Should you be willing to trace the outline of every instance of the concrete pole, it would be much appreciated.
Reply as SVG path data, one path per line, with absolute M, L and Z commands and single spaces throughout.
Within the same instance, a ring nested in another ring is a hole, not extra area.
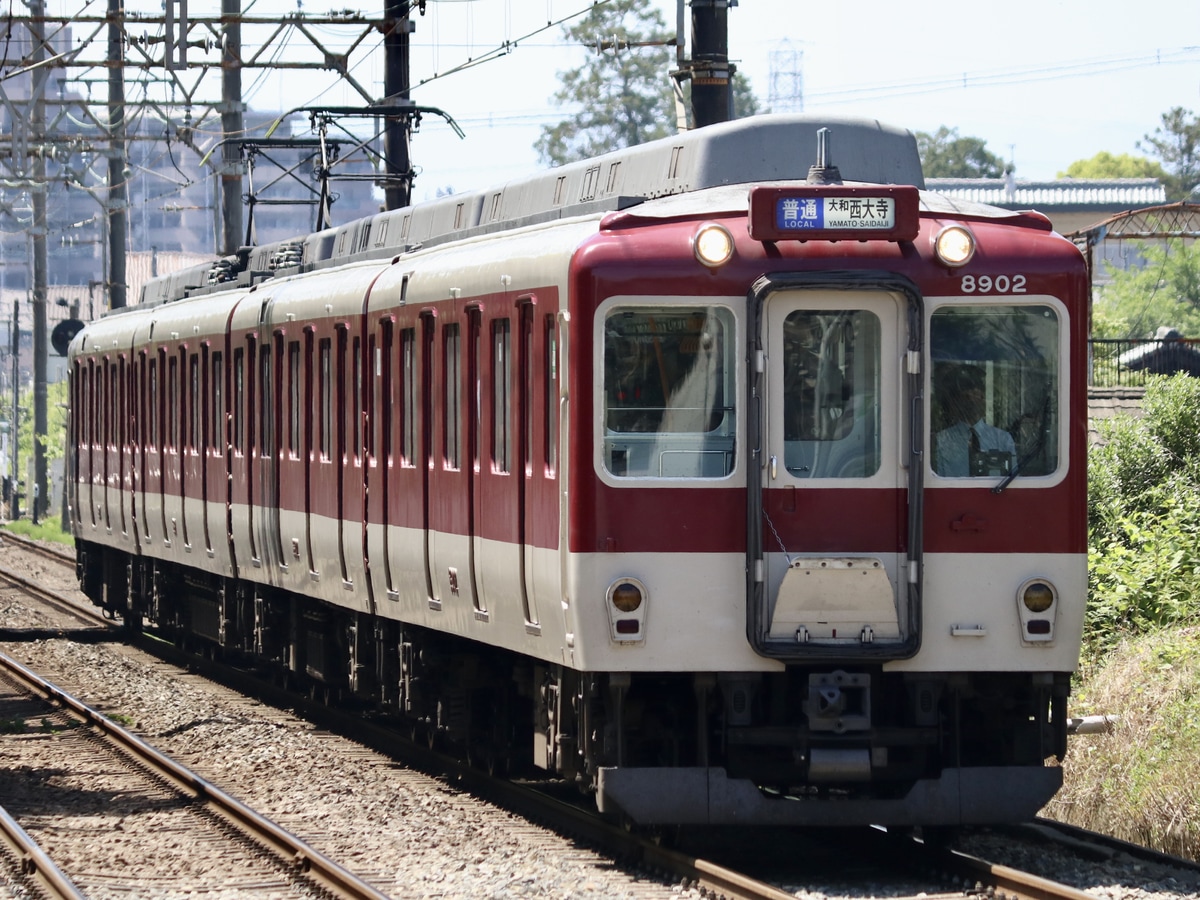
M 30 122 L 33 163 L 32 169 L 33 249 L 33 291 L 32 298 L 34 375 L 33 484 L 30 491 L 32 517 L 35 523 L 44 511 L 49 497 L 44 442 L 47 432 L 47 369 L 48 365 L 47 316 L 47 296 L 48 292 L 46 122 L 45 96 L 47 67 L 39 64 L 45 60 L 44 28 L 45 0 L 32 0 L 30 28 L 32 43 L 33 83 Z
M 409 16 L 411 5 L 410 0 L 388 0 L 385 12 L 390 27 L 384 39 L 385 55 L 385 96 L 391 101 L 406 105 L 410 98 L 410 76 L 409 37 L 412 26 Z M 385 189 L 386 208 L 390 210 L 408 206 L 411 201 L 411 193 L 410 118 L 405 115 L 387 120 L 384 137 L 386 172 L 389 181 Z
M 14 301 L 11 341 L 12 388 L 13 392 L 10 431 L 11 466 L 10 505 L 9 518 L 14 520 L 20 517 L 20 502 L 18 494 L 19 476 L 19 443 L 20 421 L 19 398 L 20 386 L 20 359 L 19 300 Z
M 694 123 L 696 128 L 729 120 L 731 104 L 730 68 L 728 58 L 728 0 L 691 0 L 692 15 L 692 100 Z
M 128 205 L 127 144 L 126 140 L 123 25 L 125 14 L 123 0 L 108 0 L 108 59 L 109 67 L 108 92 L 109 140 L 107 216 L 109 275 L 107 282 L 110 309 L 117 309 L 126 306 L 127 215 Z
M 242 160 L 238 141 L 244 137 L 244 125 L 241 74 L 241 41 L 240 0 L 222 0 L 222 15 L 224 47 L 222 62 L 222 129 L 225 142 L 222 148 L 222 161 L 220 173 L 222 216 L 222 245 L 218 251 L 225 255 L 233 254 L 241 245 L 243 234 L 242 193 Z

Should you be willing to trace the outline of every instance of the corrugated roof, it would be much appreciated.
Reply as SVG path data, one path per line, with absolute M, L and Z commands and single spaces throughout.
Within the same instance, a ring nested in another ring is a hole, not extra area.
M 1155 178 L 1107 179 L 1079 179 L 1065 178 L 1045 181 L 990 179 L 930 178 L 926 180 L 926 189 L 952 197 L 1014 209 L 1069 207 L 1127 209 L 1165 203 L 1165 187 Z

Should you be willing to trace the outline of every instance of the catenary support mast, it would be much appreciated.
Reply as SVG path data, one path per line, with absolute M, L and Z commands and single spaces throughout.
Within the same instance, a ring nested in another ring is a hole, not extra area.
M 128 189 L 126 127 L 125 120 L 124 42 L 123 22 L 125 13 L 123 0 L 108 0 L 108 10 L 110 21 L 108 28 L 108 58 L 109 62 L 108 87 L 109 152 L 108 165 L 108 192 L 105 206 L 108 220 L 107 231 L 109 254 L 108 292 L 110 308 L 117 309 L 126 306 L 126 280 Z

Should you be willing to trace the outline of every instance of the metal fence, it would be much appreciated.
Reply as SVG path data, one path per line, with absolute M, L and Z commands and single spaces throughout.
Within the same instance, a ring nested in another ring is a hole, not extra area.
M 1126 386 L 1135 387 L 1144 386 L 1148 375 L 1168 375 L 1181 372 L 1193 376 L 1200 376 L 1200 339 L 1093 339 L 1089 341 L 1090 349 L 1089 385 L 1107 387 Z

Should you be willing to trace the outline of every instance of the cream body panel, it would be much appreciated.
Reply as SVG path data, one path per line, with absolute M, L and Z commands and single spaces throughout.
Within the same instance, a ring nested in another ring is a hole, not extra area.
M 922 639 L 920 651 L 914 658 L 885 664 L 885 670 L 912 672 L 994 671 L 1073 671 L 1076 667 L 1080 648 L 1087 587 L 1087 558 L 1081 554 L 927 554 L 924 559 L 924 584 L 922 608 Z M 1016 594 L 1021 586 L 1032 578 L 1045 578 L 1057 588 L 1053 641 L 1032 644 L 1022 641 Z

